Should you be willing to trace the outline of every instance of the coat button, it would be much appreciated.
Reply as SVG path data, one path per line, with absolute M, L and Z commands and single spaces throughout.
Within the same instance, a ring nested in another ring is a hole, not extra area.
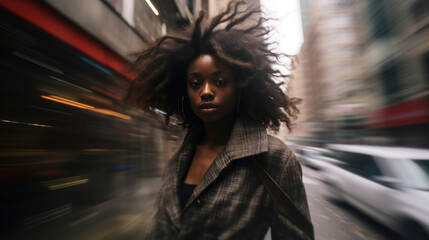
M 202 205 L 202 203 L 200 199 L 199 198 L 195 200 L 197 201 L 195 203 L 197 207 L 201 207 Z

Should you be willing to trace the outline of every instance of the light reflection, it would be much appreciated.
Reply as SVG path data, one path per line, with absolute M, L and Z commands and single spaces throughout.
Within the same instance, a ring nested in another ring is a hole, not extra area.
M 39 127 L 43 127 L 48 128 L 53 126 L 51 126 L 42 124 L 32 123 L 25 123 L 16 121 L 8 120 L 3 119 L 3 120 L 0 121 L 7 123 L 20 124 L 26 125 Z
M 114 116 L 120 118 L 127 120 L 130 120 L 131 118 L 130 116 L 116 112 L 111 110 L 106 109 L 102 109 L 94 108 L 96 109 L 91 109 L 89 110 L 94 111 L 102 114 Z
M 131 117 L 127 115 L 123 114 L 110 110 L 106 109 L 96 108 L 93 106 L 88 105 L 84 104 L 68 99 L 57 96 L 51 95 L 47 96 L 45 95 L 41 95 L 42 98 L 61 103 L 75 107 L 93 111 L 99 113 L 107 115 L 113 116 L 127 120 L 131 120 Z
M 84 109 L 94 109 L 95 107 L 88 105 L 80 103 L 75 101 L 60 97 L 52 95 L 47 96 L 43 95 L 41 95 L 42 98 L 57 102 L 72 106 Z
M 37 60 L 28 56 L 18 52 L 13 52 L 14 55 L 26 60 L 43 67 L 50 70 L 58 73 L 63 75 L 64 74 L 61 70 L 43 62 Z
M 51 77 L 51 78 L 66 84 L 82 90 L 88 92 L 93 93 L 92 91 L 82 87 L 76 85 L 60 79 L 53 76 L 48 76 Z
M 59 207 L 50 210 L 31 217 L 24 219 L 24 229 L 30 229 L 40 225 L 44 223 L 46 223 L 68 214 L 72 212 L 72 208 L 71 204 L 66 204 Z
M 74 227 L 87 221 L 99 215 L 100 213 L 100 211 L 95 211 L 97 212 L 94 212 L 73 222 L 72 221 L 69 225 L 70 227 Z
M 150 0 L 145 0 L 146 2 L 152 10 L 155 15 L 158 16 L 159 14 L 159 12 L 158 11 Z
M 87 178 L 83 178 L 80 176 L 76 176 L 74 177 L 64 178 L 58 179 L 42 182 L 42 184 L 50 190 L 56 190 L 60 189 L 74 186 L 87 183 L 88 181 L 88 179 Z

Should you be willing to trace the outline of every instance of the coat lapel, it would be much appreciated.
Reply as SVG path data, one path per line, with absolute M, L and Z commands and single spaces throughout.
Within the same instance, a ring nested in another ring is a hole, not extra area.
M 215 181 L 221 172 L 234 160 L 244 158 L 250 156 L 259 154 L 268 150 L 268 136 L 264 127 L 261 125 L 251 121 L 245 121 L 241 118 L 237 118 L 232 129 L 231 135 L 224 149 L 212 163 L 190 197 L 186 205 L 184 210 L 214 181 Z M 184 171 L 186 172 L 187 166 Z
M 180 228 L 180 218 L 181 214 L 180 199 L 180 191 L 181 185 L 193 156 L 195 149 L 195 144 L 193 144 L 194 140 L 192 138 L 196 137 L 190 129 L 184 140 L 180 149 L 169 164 L 165 179 L 164 181 L 166 185 L 165 196 L 165 200 L 170 203 L 166 205 L 166 209 L 168 213 L 171 217 L 171 219 L 176 228 Z

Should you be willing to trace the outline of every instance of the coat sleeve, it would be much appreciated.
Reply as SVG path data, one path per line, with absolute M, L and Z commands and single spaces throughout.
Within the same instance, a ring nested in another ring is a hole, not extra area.
M 160 190 L 157 194 L 154 205 L 152 216 L 147 228 L 144 239 L 147 240 L 170 239 L 174 239 L 177 232 L 167 213 L 166 209 L 168 204 L 172 204 L 171 199 L 165 197 L 167 193 L 166 186 L 166 182 L 173 181 L 174 175 L 173 170 L 174 172 L 175 167 L 171 168 L 166 168 L 163 175 L 162 180 L 162 186 Z M 169 161 L 168 166 L 173 166 L 177 165 L 172 161 L 176 158 L 174 157 Z
M 289 150 L 283 160 L 284 161 L 282 169 L 282 173 L 278 182 L 281 187 L 288 195 L 302 213 L 311 221 L 304 185 L 302 179 L 302 171 L 300 163 L 297 160 L 294 154 Z M 284 216 L 280 213 L 276 205 L 273 202 L 270 218 L 272 240 L 289 239 L 310 239 L 307 235 L 294 225 Z
M 177 232 L 175 228 L 173 223 L 170 221 L 166 211 L 165 210 L 165 202 L 164 193 L 162 189 L 157 197 L 155 204 L 154 212 L 151 220 L 145 234 L 145 240 L 171 239 L 174 239 Z

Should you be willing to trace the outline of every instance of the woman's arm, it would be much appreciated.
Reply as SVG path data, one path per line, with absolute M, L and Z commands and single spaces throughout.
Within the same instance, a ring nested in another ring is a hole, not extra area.
M 301 212 L 310 220 L 310 216 L 304 185 L 302 181 L 302 169 L 294 154 L 289 150 L 288 156 L 287 156 L 282 168 L 282 173 L 278 183 L 287 194 Z M 310 239 L 307 235 L 294 225 L 284 216 L 280 213 L 276 205 L 273 202 L 270 220 L 271 228 L 271 235 L 273 240 L 286 239 Z

